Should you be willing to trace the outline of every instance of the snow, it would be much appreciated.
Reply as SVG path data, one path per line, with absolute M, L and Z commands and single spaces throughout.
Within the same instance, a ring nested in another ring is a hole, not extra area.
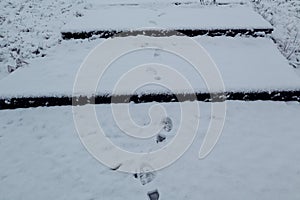
M 73 118 L 72 107 L 45 107 L 10 110 L 0 110 L 0 200 L 23 199 L 61 199 L 86 200 L 109 199 L 147 199 L 147 193 L 158 189 L 161 199 L 181 200 L 186 199 L 237 199 L 254 200 L 284 199 L 295 200 L 300 199 L 300 136 L 299 132 L 300 107 L 298 102 L 251 102 L 227 101 L 227 113 L 224 130 L 218 143 L 209 156 L 203 160 L 198 159 L 199 150 L 211 119 L 218 118 L 211 115 L 211 103 L 198 102 L 201 109 L 200 115 L 190 115 L 190 124 L 200 119 L 200 126 L 195 140 L 191 147 L 182 157 L 169 167 L 154 173 L 152 182 L 148 183 L 130 174 L 111 170 L 94 159 L 86 150 L 78 137 Z M 205 48 L 219 67 L 227 91 L 300 90 L 300 71 L 292 68 L 289 62 L 298 67 L 299 59 L 299 5 L 298 0 L 289 1 L 283 0 L 255 1 L 254 8 L 263 15 L 266 21 L 250 8 L 250 2 L 246 0 L 217 0 L 218 3 L 231 3 L 226 6 L 210 5 L 208 0 L 201 6 L 197 0 L 180 0 L 183 4 L 175 6 L 176 0 L 131 0 L 61 0 L 51 1 L 29 0 L 2 0 L 0 6 L 0 98 L 42 96 L 71 96 L 77 71 L 85 58 L 94 47 L 105 40 L 94 39 L 61 41 L 61 30 L 79 31 L 104 29 L 126 29 L 146 27 L 182 28 L 268 28 L 272 27 L 266 20 L 276 27 L 273 37 L 279 45 L 282 55 L 270 38 L 234 37 L 198 37 L 192 38 Z M 95 105 L 99 123 L 113 143 L 129 151 L 145 153 L 160 149 L 171 142 L 181 124 L 180 104 L 190 105 L 191 101 L 182 103 L 164 103 L 158 104 L 165 108 L 169 118 L 158 117 L 156 121 L 165 121 L 160 132 L 167 139 L 160 143 L 156 142 L 156 136 L 149 139 L 139 140 L 124 135 L 113 118 L 110 105 Z M 187 78 L 195 90 L 199 92 L 207 91 L 202 79 L 189 64 L 178 57 L 157 49 L 150 49 L 139 52 L 129 53 L 112 64 L 100 82 L 97 94 L 111 93 L 113 88 L 120 76 L 137 65 L 151 62 L 155 62 L 171 66 Z M 137 104 L 129 103 L 130 113 L 133 120 L 139 125 L 144 126 L 150 123 L 149 110 L 157 103 Z M 167 78 L 160 69 L 155 70 L 151 69 L 144 75 L 154 78 L 153 82 Z M 165 92 L 165 88 L 151 86 L 140 88 L 137 92 Z M 29 62 L 8 76 L 7 65 L 16 66 L 18 61 Z M 178 85 L 177 92 L 188 92 L 182 85 Z M 130 127 L 131 119 L 124 118 L 122 123 Z M 124 89 L 123 93 L 132 92 Z M 119 4 L 127 4 L 126 8 Z M 191 132 L 189 127 L 187 134 Z
M 92 31 L 123 30 L 145 29 L 154 27 L 172 30 L 186 30 L 195 29 L 199 30 L 226 29 L 246 29 L 250 30 L 255 29 L 272 29 L 272 26 L 260 16 L 250 8 L 246 6 L 194 6 L 171 6 L 155 5 L 149 6 L 114 6 L 98 8 L 98 9 L 85 12 L 83 17 L 73 19 L 62 28 L 62 32 L 88 32 Z M 120 18 L 119 13 L 122 13 Z
M 254 0 L 253 2 L 253 6 L 258 13 L 259 13 L 274 26 L 275 29 L 272 35 L 278 46 L 278 47 L 282 53 L 290 62 L 295 68 L 300 68 L 300 1 L 296 0 L 289 1 L 283 0 L 262 1 Z
M 300 78 L 289 65 L 287 60 L 282 56 L 270 39 L 265 38 L 223 37 L 196 37 L 195 40 L 201 44 L 208 52 L 216 63 L 219 69 L 227 91 L 243 91 L 296 90 L 300 88 Z M 76 75 L 79 68 L 84 59 L 92 49 L 103 41 L 103 39 L 89 40 L 75 40 L 65 41 L 57 47 L 50 50 L 47 57 L 33 60 L 28 67 L 16 71 L 9 76 L 0 81 L 0 96 L 5 97 L 58 96 L 71 96 Z M 158 63 L 167 65 L 175 69 L 188 79 L 195 91 L 202 92 L 207 92 L 206 87 L 202 79 L 191 65 L 180 58 L 165 51 L 155 50 L 145 50 L 129 54 L 120 58 L 111 65 L 101 79 L 97 93 L 100 94 L 112 93 L 113 88 L 122 75 L 130 69 L 141 64 L 157 62 Z M 146 91 L 157 92 L 164 92 L 165 88 L 150 86 Z M 173 92 L 189 92 L 184 88 L 179 85 L 174 88 Z M 142 88 L 139 92 L 144 93 L 147 88 Z M 148 70 L 148 76 L 153 76 L 152 72 Z M 131 91 L 122 91 L 127 95 Z M 158 69 L 157 74 L 161 73 Z M 153 79 L 153 82 L 158 81 Z
M 182 0 L 178 1 L 174 0 L 163 0 L 165 1 L 157 0 L 103 0 L 99 1 L 89 0 L 87 2 L 91 3 L 94 5 L 127 5 L 133 5 L 140 4 L 138 5 L 153 4 L 169 4 L 173 3 L 192 4 L 199 4 L 199 0 Z M 247 1 L 248 0 L 218 0 L 215 2 L 220 3 L 243 3 Z M 210 3 L 213 1 L 211 0 L 205 0 L 204 3 Z
M 0 79 L 8 75 L 7 69 L 9 65 L 16 67 L 16 59 L 9 54 L 16 54 L 16 50 L 20 50 L 20 55 L 16 55 L 26 61 L 31 63 L 33 59 L 37 57 L 48 56 L 48 51 L 58 45 L 61 41 L 60 31 L 63 25 L 70 21 L 74 17 L 78 18 L 88 12 L 101 8 L 105 5 L 109 8 L 108 4 L 113 4 L 120 7 L 119 3 L 136 3 L 155 8 L 168 5 L 178 1 L 167 0 L 163 2 L 155 0 L 147 0 L 143 1 L 139 0 L 117 0 L 113 1 L 103 0 L 99 1 L 95 0 L 74 0 L 42 1 L 32 0 L 34 1 L 22 0 L 2 0 L 0 4 Z M 297 0 L 290 1 L 280 0 L 271 1 L 255 1 L 254 8 L 263 15 L 266 20 L 276 27 L 275 31 L 273 35 L 281 51 L 289 60 L 293 66 L 299 66 L 299 51 L 296 49 L 299 45 L 299 33 L 297 38 L 296 36 L 299 28 L 299 4 Z M 217 0 L 218 3 L 228 3 L 233 4 L 241 2 L 248 6 L 252 7 L 248 0 Z M 205 7 L 200 5 L 198 0 L 180 0 L 180 2 L 192 4 L 186 5 L 182 4 L 181 7 L 190 7 L 188 6 Z M 210 5 L 207 7 L 215 7 Z
M 47 55 L 47 51 L 58 44 L 61 40 L 60 28 L 73 17 L 84 10 L 85 5 L 84 0 L 63 0 L 51 1 L 29 0 L 1 0 L 0 3 L 0 79 L 8 75 L 7 67 L 10 65 L 16 68 L 16 59 L 11 54 L 28 62 L 37 57 L 42 57 Z M 16 54 L 18 50 L 20 54 Z
M 105 1 L 89 0 L 67 0 L 47 1 L 31 0 L 33 1 L 23 0 L 4 0 L 0 2 L 0 79 L 8 75 L 8 66 L 16 67 L 16 59 L 15 57 L 20 58 L 28 62 L 37 57 L 47 56 L 48 49 L 57 45 L 61 40 L 60 28 L 72 18 L 81 16 L 87 10 L 96 8 L 99 2 L 103 7 L 103 4 L 111 3 L 111 1 L 103 0 Z M 15 53 L 19 50 L 19 54 Z M 142 3 L 142 0 L 137 2 Z M 115 1 L 116 3 L 122 1 Z
M 160 193 L 161 199 L 172 199 L 176 200 L 189 199 L 241 199 L 250 200 L 258 198 L 262 200 L 275 199 L 283 199 L 296 200 L 300 198 L 299 188 L 300 184 L 300 141 L 299 128 L 300 108 L 298 103 L 254 102 L 228 102 L 227 116 L 223 133 L 217 145 L 210 155 L 203 160 L 198 160 L 198 152 L 210 119 L 210 103 L 200 103 L 201 111 L 200 120 L 201 124 L 196 140 L 188 151 L 177 161 L 169 167 L 157 172 L 154 181 L 143 186 L 139 180 L 134 178 L 133 175 L 110 170 L 98 162 L 86 151 L 78 138 L 72 117 L 71 107 L 61 107 L 26 109 L 21 109 L 10 111 L 0 111 L 0 199 L 4 200 L 13 199 L 72 199 L 76 200 L 91 199 L 147 199 L 147 192 L 157 189 Z M 124 135 L 116 125 L 112 117 L 110 105 L 97 105 L 96 109 L 98 118 L 102 127 L 113 142 L 123 148 L 133 151 L 147 151 L 159 147 L 154 138 L 145 141 L 141 140 L 134 140 Z M 173 121 L 173 128 L 167 137 L 167 141 L 163 145 L 169 142 L 179 125 L 180 116 L 178 103 L 159 104 L 166 108 L 168 115 Z M 148 123 L 148 109 L 152 104 L 131 104 L 132 117 L 139 124 Z M 194 118 L 200 116 L 190 116 Z

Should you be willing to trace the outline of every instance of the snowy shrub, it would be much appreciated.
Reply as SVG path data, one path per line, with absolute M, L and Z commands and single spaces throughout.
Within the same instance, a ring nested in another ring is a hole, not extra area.
M 252 0 L 255 9 L 267 20 L 275 27 L 274 33 L 272 35 L 273 39 L 278 45 L 279 49 L 286 58 L 290 61 L 291 65 L 296 68 L 300 68 L 300 0 Z
M 2 0 L 0 3 L 0 78 L 9 72 L 13 71 L 18 68 L 23 66 L 32 58 L 45 56 L 47 49 L 56 45 L 61 41 L 60 29 L 69 18 L 76 16 L 80 17 L 83 13 L 78 12 L 84 5 L 84 0 L 61 0 L 53 1 L 31 0 Z M 18 57 L 10 55 L 15 53 L 18 51 Z

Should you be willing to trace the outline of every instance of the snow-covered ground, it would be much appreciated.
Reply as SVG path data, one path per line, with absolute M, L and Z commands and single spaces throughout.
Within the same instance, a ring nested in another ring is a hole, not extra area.
M 86 5 L 83 0 L 60 0 L 52 1 L 30 0 L 4 0 L 0 2 L 0 79 L 7 75 L 8 75 L 8 65 L 16 67 L 16 61 L 18 58 L 30 63 L 32 58 L 47 56 L 48 49 L 55 46 L 60 43 L 61 39 L 60 28 L 71 18 L 78 17 Z
M 152 181 L 144 186 L 142 177 L 111 170 L 95 160 L 86 150 L 80 140 L 75 127 L 71 107 L 59 107 L 7 110 L 0 110 L 0 200 L 23 199 L 58 199 L 90 200 L 105 199 L 147 199 L 147 192 L 157 189 L 161 199 L 183 200 L 202 199 L 243 199 L 247 200 L 260 199 L 264 200 L 275 199 L 300 200 L 300 133 L 300 107 L 298 102 L 250 102 L 228 101 L 227 113 L 223 132 L 219 141 L 209 156 L 203 160 L 198 159 L 199 150 L 211 119 L 220 120 L 215 116 L 211 116 L 211 103 L 199 103 L 201 109 L 200 115 L 190 115 L 191 122 L 200 118 L 200 126 L 195 140 L 190 149 L 170 167 L 154 172 Z M 118 7 L 123 3 L 131 4 L 142 0 L 61 0 L 50 1 L 36 0 L 2 0 L 0 6 L 0 97 L 25 96 L 50 96 L 71 95 L 76 73 L 85 56 L 104 39 L 69 40 L 62 41 L 60 32 L 66 24 L 108 4 Z M 205 47 L 217 64 L 223 77 L 227 90 L 273 90 L 278 89 L 291 90 L 300 88 L 300 79 L 269 38 L 235 37 L 194 37 L 194 39 Z M 173 125 L 170 132 L 161 131 L 167 139 L 159 144 L 156 136 L 146 140 L 139 140 L 126 136 L 117 125 L 111 112 L 111 105 L 96 105 L 96 114 L 107 138 L 124 149 L 135 152 L 149 152 L 164 147 L 173 139 L 181 123 L 180 103 L 162 103 Z M 99 93 L 109 92 L 121 74 L 136 65 L 151 61 L 155 61 L 173 66 L 189 79 L 194 87 L 200 91 L 206 89 L 205 85 L 186 63 L 159 50 L 150 50 L 131 55 L 116 62 L 103 78 Z M 268 9 L 264 15 L 276 28 L 273 37 L 277 40 L 287 41 L 287 52 L 297 47 L 298 38 L 293 43 L 299 24 L 298 0 L 291 1 L 275 0 L 255 2 L 255 7 L 261 14 L 267 4 L 274 12 Z M 129 104 L 132 119 L 138 124 L 143 126 L 149 124 L 149 108 L 156 103 L 140 104 Z M 157 0 L 152 5 L 152 0 L 143 0 L 147 8 L 151 3 L 154 12 L 161 8 Z M 229 2 L 237 6 L 241 2 L 251 5 L 247 0 L 216 0 L 224 3 Z M 295 50 L 288 59 L 295 64 L 299 54 Z M 25 66 L 8 75 L 8 64 L 14 69 L 18 65 Z M 149 70 L 149 76 L 158 79 L 159 71 Z M 203 7 L 194 0 L 178 0 L 187 3 Z M 164 5 L 177 2 L 172 0 L 166 0 Z M 124 123 L 131 124 L 131 119 L 124 119 Z M 215 5 L 206 5 L 216 10 Z M 190 101 L 181 104 L 190 105 Z
M 24 109 L 9 111 L 1 111 L 0 120 L 0 200 L 23 199 L 55 199 L 59 200 L 68 199 L 78 200 L 127 199 L 147 199 L 147 191 L 158 189 L 161 199 L 185 200 L 212 199 L 243 199 L 248 200 L 259 199 L 263 200 L 276 199 L 298 200 L 300 196 L 300 136 L 299 131 L 300 107 L 298 103 L 253 102 L 228 102 L 227 116 L 223 133 L 217 145 L 210 155 L 203 160 L 198 160 L 198 152 L 210 119 L 210 103 L 200 103 L 201 112 L 200 121 L 200 128 L 196 139 L 189 150 L 177 161 L 169 167 L 157 172 L 154 179 L 151 183 L 144 185 L 131 174 L 122 173 L 113 171 L 96 161 L 84 148 L 77 135 L 73 120 L 71 107 L 63 107 Z M 123 134 L 116 125 L 112 116 L 110 105 L 102 105 L 96 106 L 98 119 L 108 138 L 121 147 L 130 151 L 139 151 L 147 152 L 165 145 L 172 138 L 180 124 L 180 109 L 178 103 L 159 104 L 164 106 L 173 123 L 173 129 L 167 135 L 166 141 L 157 145 L 155 137 L 148 140 L 135 140 Z M 131 104 L 131 113 L 134 120 L 140 125 L 149 123 L 148 109 L 152 104 Z
M 275 27 L 274 33 L 272 35 L 278 45 L 280 50 L 295 68 L 300 68 L 300 0 L 252 0 L 255 9 L 258 12 Z

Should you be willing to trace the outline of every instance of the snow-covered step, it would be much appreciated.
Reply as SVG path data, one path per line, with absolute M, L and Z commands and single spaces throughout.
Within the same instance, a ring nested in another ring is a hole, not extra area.
M 251 38 L 237 37 L 233 38 L 223 37 L 195 37 L 195 40 L 205 48 L 217 65 L 223 79 L 227 93 L 235 92 L 250 93 L 276 91 L 300 91 L 300 78 L 277 49 L 274 43 L 269 38 Z M 28 66 L 18 70 L 0 81 L 0 99 L 6 99 L 28 97 L 72 97 L 73 87 L 76 79 L 76 75 L 84 59 L 92 49 L 103 41 L 103 39 L 88 41 L 65 41 L 60 45 L 50 51 L 48 57 L 32 60 Z M 139 51 L 120 58 L 112 64 L 101 78 L 98 89 L 94 95 L 103 96 L 111 94 L 115 85 L 123 74 L 127 72 L 134 67 L 142 64 L 155 62 L 169 66 L 176 70 L 188 79 L 195 92 L 200 93 L 207 93 L 207 87 L 200 75 L 195 71 L 194 67 L 190 65 L 176 56 L 160 50 L 149 49 L 144 51 Z M 139 90 L 134 94 L 159 94 L 169 92 L 164 88 L 149 85 Z M 173 88 L 173 93 L 181 94 L 192 92 L 178 84 L 178 88 Z M 120 92 L 116 95 L 133 95 L 131 91 L 125 90 Z M 153 76 L 153 72 L 150 70 L 144 75 Z M 160 69 L 155 73 L 160 74 Z M 159 80 L 153 79 L 154 82 Z M 164 79 L 163 75 L 160 79 Z M 80 95 L 88 95 L 84 93 Z
M 100 0 L 102 1 L 94 0 L 87 0 L 87 4 L 88 3 L 95 5 L 133 5 L 152 4 L 176 4 L 200 4 L 202 0 L 163 0 L 165 1 L 157 0 Z M 218 5 L 218 3 L 222 4 L 227 3 L 233 3 L 231 4 L 240 3 L 245 3 L 249 0 L 217 0 L 215 1 Z M 214 2 L 212 1 L 214 0 L 204 0 L 203 2 L 207 4 Z
M 231 92 L 267 91 L 282 90 L 296 90 L 300 89 L 300 78 L 278 50 L 272 40 L 267 38 L 252 38 L 236 37 L 232 38 L 224 37 L 194 37 L 195 41 L 202 45 L 208 52 L 214 61 L 219 69 L 225 85 L 226 91 Z M 35 59 L 30 62 L 29 66 L 19 69 L 0 81 L 0 97 L 32 97 L 55 96 L 72 96 L 73 87 L 76 75 L 81 65 L 85 58 L 93 48 L 105 40 L 103 39 L 88 41 L 65 41 L 60 45 L 50 50 L 48 55 L 44 58 Z M 202 79 L 192 66 L 179 57 L 160 50 L 152 49 L 148 49 L 132 53 L 122 57 L 115 61 L 101 78 L 97 94 L 110 94 L 120 77 L 134 67 L 142 64 L 151 63 L 158 63 L 167 65 L 175 69 L 188 79 L 196 92 L 207 92 L 206 86 Z M 146 90 L 158 93 L 166 91 L 161 88 L 151 87 Z M 189 92 L 180 86 L 172 92 Z M 149 71 L 148 75 L 153 77 L 153 72 Z M 128 90 L 123 92 L 128 95 Z M 156 73 L 160 74 L 159 69 Z
M 94 159 L 86 150 L 78 138 L 73 118 L 71 107 L 42 108 L 7 111 L 0 111 L 0 155 L 1 159 L 0 172 L 0 189 L 1 199 L 42 199 L 46 198 L 58 200 L 69 199 L 77 200 L 88 199 L 140 199 L 148 199 L 147 191 L 157 189 L 162 199 L 180 200 L 185 199 L 195 200 L 204 199 L 238 199 L 251 200 L 259 198 L 261 200 L 279 199 L 299 200 L 300 170 L 300 136 L 299 131 L 300 107 L 298 103 L 252 102 L 227 102 L 227 116 L 224 129 L 218 142 L 210 155 L 203 160 L 198 160 L 198 153 L 211 118 L 210 111 L 210 105 L 206 103 L 200 103 L 201 112 L 200 117 L 200 124 L 196 139 L 188 151 L 172 165 L 156 173 L 156 177 L 150 184 L 143 186 L 133 174 L 121 173 L 109 169 Z M 112 115 L 110 105 L 96 105 L 96 111 L 99 123 L 109 139 L 115 144 L 126 150 L 136 152 L 146 152 L 166 146 L 180 125 L 180 106 L 176 103 L 162 104 L 173 123 L 173 127 L 164 143 L 157 144 L 155 137 L 147 140 L 134 139 L 126 135 L 118 128 Z M 137 124 L 149 124 L 149 109 L 153 104 L 133 104 L 130 108 L 131 115 Z M 199 116 L 190 116 L 196 120 Z
M 148 6 L 152 6 L 159 5 L 159 7 L 169 5 L 167 6 L 174 5 L 178 6 L 185 5 L 200 6 L 221 5 L 243 5 L 249 3 L 249 1 L 247 0 L 216 0 L 215 3 L 211 0 L 203 0 L 202 2 L 199 0 L 163 0 L 165 1 L 157 0 L 104 0 L 100 1 L 94 0 L 90 0 L 86 1 L 88 2 L 90 6 L 89 8 L 93 8 L 93 9 L 105 6 L 141 6 L 139 5 Z
M 116 33 L 123 32 L 129 32 L 133 30 L 148 30 L 157 29 L 177 31 L 189 36 L 204 35 L 214 36 L 223 35 L 228 35 L 233 36 L 239 34 L 245 34 L 252 35 L 264 33 L 271 33 L 273 29 L 271 25 L 249 7 L 245 6 L 174 6 L 148 5 L 146 6 L 129 6 L 101 7 L 97 9 L 88 11 L 81 17 L 75 18 L 63 27 L 61 31 L 64 39 L 77 38 L 87 38 L 93 35 L 99 35 L 104 38 L 110 37 Z M 118 14 L 122 12 L 122 17 Z

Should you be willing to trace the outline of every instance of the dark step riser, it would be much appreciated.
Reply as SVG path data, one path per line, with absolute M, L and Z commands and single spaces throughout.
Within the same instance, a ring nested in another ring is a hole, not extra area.
M 267 34 L 271 34 L 273 31 L 273 29 L 254 29 L 250 30 L 246 29 L 228 29 L 224 30 L 173 30 L 167 31 L 169 30 L 165 30 L 157 31 L 159 30 L 129 31 L 101 31 L 79 32 L 61 32 L 63 40 L 76 39 L 87 39 L 93 37 L 93 36 L 101 38 L 110 38 L 114 36 L 121 37 L 143 35 L 155 37 L 165 37 L 177 35 L 178 36 L 186 36 L 190 37 L 201 36 L 209 36 L 213 37 L 218 36 L 226 36 L 233 37 L 239 35 L 250 36 L 255 37 L 259 37 L 263 36 L 262 33 Z
M 6 99 L 0 99 L 0 110 L 26 108 L 42 107 L 65 106 L 77 105 L 96 104 L 126 103 L 132 102 L 137 103 L 159 102 L 164 103 L 173 102 L 196 101 L 194 100 L 205 102 L 218 102 L 227 100 L 244 101 L 284 101 L 282 102 L 295 101 L 300 102 L 300 91 L 277 91 L 275 92 L 251 92 L 247 93 L 241 92 L 229 92 L 225 94 L 214 94 L 210 95 L 209 93 L 187 94 L 156 94 L 134 95 L 121 95 L 112 97 L 108 95 L 92 97 L 49 97 L 16 98 Z
M 216 2 L 215 4 L 203 4 L 206 5 L 215 5 L 220 6 L 237 5 L 245 5 L 245 3 L 241 2 L 228 2 L 220 3 Z M 173 2 L 175 3 L 171 3 L 171 4 L 176 6 L 187 5 L 204 5 L 199 2 Z M 141 6 L 141 4 L 135 3 L 123 3 L 119 4 L 117 3 L 115 4 L 108 4 L 108 6 L 131 6 L 135 7 L 137 6 Z

